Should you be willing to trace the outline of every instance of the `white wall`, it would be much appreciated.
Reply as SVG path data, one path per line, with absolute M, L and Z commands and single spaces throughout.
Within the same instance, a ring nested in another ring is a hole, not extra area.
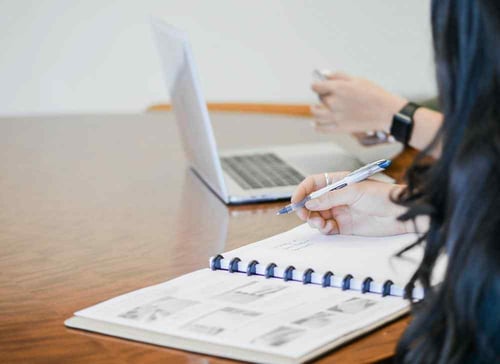
M 137 1 L 87 0 L 83 1 L 69 0 L 0 0 L 0 115 L 64 112 L 134 112 L 143 110 L 152 103 L 167 100 L 158 59 L 149 23 L 149 15 L 157 15 L 190 33 L 207 100 L 215 101 L 311 102 L 314 98 L 309 88 L 312 68 L 336 68 L 373 79 L 390 89 L 410 97 L 432 95 L 435 91 L 429 27 L 429 0 L 317 0 L 313 1 L 287 0 L 182 0 L 149 0 Z

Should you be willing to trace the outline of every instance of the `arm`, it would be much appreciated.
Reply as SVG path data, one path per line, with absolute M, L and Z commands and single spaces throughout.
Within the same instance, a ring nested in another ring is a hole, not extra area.
M 409 143 L 410 146 L 420 150 L 426 147 L 430 142 L 442 124 L 443 116 L 441 113 L 422 107 L 421 107 L 414 113 L 414 124 L 412 134 Z M 439 158 L 440 153 L 440 149 L 433 150 L 433 157 Z
M 315 119 L 315 126 L 320 131 L 333 131 L 337 130 L 352 131 L 364 131 L 376 129 L 389 132 L 392 122 L 392 118 L 409 100 L 389 92 L 367 80 L 335 72 L 327 81 L 317 82 L 312 85 L 313 91 L 317 93 L 321 101 L 321 105 L 312 105 L 311 111 Z M 422 107 L 417 110 L 414 116 L 414 128 L 409 144 L 418 149 L 422 149 L 430 142 L 442 123 L 442 114 Z

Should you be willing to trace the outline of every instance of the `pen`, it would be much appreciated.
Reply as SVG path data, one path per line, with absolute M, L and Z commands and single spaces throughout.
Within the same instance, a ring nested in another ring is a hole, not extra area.
M 331 191 L 341 189 L 349 185 L 362 181 L 379 172 L 384 170 L 390 166 L 391 161 L 387 159 L 382 159 L 375 162 L 370 163 L 352 172 L 342 179 L 334 183 L 328 185 L 318 190 L 313 192 L 297 203 L 290 204 L 281 209 L 277 213 L 277 215 L 281 215 L 290 213 L 304 206 L 308 201 L 319 197 Z

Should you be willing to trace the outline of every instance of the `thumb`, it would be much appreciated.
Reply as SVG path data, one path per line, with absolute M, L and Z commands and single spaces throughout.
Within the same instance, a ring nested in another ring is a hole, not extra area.
M 334 86 L 330 79 L 325 81 L 314 82 L 311 86 L 311 89 L 320 96 L 325 95 L 325 96 L 334 92 Z
M 314 82 L 311 86 L 311 89 L 320 96 L 326 96 L 330 94 L 335 94 L 337 89 L 346 83 L 348 79 L 344 79 L 336 76 L 338 73 L 328 77 L 330 78 L 325 81 Z
M 341 72 L 337 71 L 337 72 L 332 73 L 327 76 L 329 80 L 342 80 L 347 81 L 351 80 L 351 76 L 343 72 Z
M 320 211 L 327 210 L 331 208 L 336 206 L 347 205 L 351 205 L 355 203 L 360 197 L 361 192 L 356 184 L 337 190 L 334 190 L 327 193 L 319 197 L 319 198 L 308 201 L 305 205 L 306 208 L 311 211 Z

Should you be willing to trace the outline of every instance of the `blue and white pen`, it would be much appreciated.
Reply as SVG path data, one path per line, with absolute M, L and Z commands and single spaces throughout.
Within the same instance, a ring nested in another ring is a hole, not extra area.
M 318 190 L 313 192 L 297 203 L 290 204 L 281 209 L 277 213 L 277 215 L 281 215 L 290 213 L 302 207 L 309 201 L 319 197 L 331 191 L 341 189 L 349 185 L 365 180 L 373 175 L 386 169 L 391 165 L 391 160 L 383 159 L 368 164 L 352 172 L 342 179 L 334 183 L 328 185 Z

